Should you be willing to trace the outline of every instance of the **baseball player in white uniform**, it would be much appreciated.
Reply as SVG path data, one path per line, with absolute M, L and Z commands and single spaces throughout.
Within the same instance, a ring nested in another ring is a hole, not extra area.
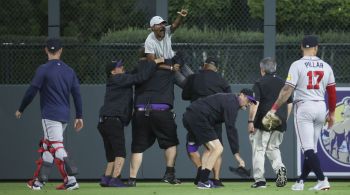
M 294 90 L 294 121 L 297 138 L 300 142 L 302 150 L 304 154 L 304 161 L 301 175 L 294 185 L 290 188 L 293 190 L 304 190 L 304 182 L 311 171 L 314 172 L 318 180 L 317 184 L 308 190 L 326 190 L 330 189 L 330 185 L 321 168 L 319 159 L 317 155 L 317 142 L 319 138 L 321 130 L 325 122 L 326 116 L 328 123 L 328 128 L 333 126 L 335 119 L 334 112 L 335 114 L 336 100 L 335 80 L 332 68 L 325 62 L 316 56 L 318 49 L 318 38 L 312 35 L 308 35 L 303 38 L 301 46 L 303 53 L 303 57 L 292 64 L 289 70 L 285 85 L 281 90 L 278 98 L 269 112 L 275 113 L 280 106 L 287 100 Z M 328 104 L 329 112 L 327 116 L 325 100 L 325 94 L 327 90 L 328 96 Z

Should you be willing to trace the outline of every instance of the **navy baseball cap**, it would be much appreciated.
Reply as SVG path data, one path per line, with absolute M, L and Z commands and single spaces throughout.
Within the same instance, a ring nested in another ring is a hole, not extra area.
M 62 44 L 60 40 L 61 39 L 55 38 L 49 38 L 46 43 L 46 46 L 48 50 L 50 53 L 54 53 L 60 49 L 62 48 Z
M 304 36 L 304 37 L 302 41 L 302 47 L 305 48 L 309 48 L 316 47 L 318 44 L 318 37 L 314 35 L 308 35 Z
M 105 70 L 107 75 L 110 75 L 112 70 L 116 68 L 117 67 L 122 67 L 123 65 L 123 61 L 121 60 L 113 60 L 112 62 L 106 65 Z
M 243 88 L 240 92 L 241 93 L 245 95 L 246 95 L 246 96 L 252 103 L 256 105 L 257 103 L 256 99 L 255 101 L 255 96 L 253 91 L 252 90 L 247 88 Z
M 218 66 L 218 60 L 214 57 L 209 57 L 205 60 L 205 64 L 210 64 L 216 66 Z

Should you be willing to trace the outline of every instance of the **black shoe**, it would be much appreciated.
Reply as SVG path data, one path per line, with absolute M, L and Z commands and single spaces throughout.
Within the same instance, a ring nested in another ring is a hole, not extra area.
M 277 175 L 276 184 L 277 187 L 284 187 L 287 183 L 287 171 L 285 167 L 281 167 L 278 171 Z
M 174 173 L 165 173 L 165 174 L 162 180 L 163 181 L 167 183 L 169 183 L 175 185 L 181 184 L 181 181 L 177 179 L 176 178 Z
M 126 185 L 129 187 L 136 187 L 136 180 L 129 180 L 131 179 L 128 180 Z
M 194 185 L 198 185 L 199 179 L 200 178 L 195 178 L 194 183 Z
M 224 187 L 224 186 L 221 180 L 213 179 L 210 180 L 213 182 L 213 183 L 215 187 L 215 188 Z
M 251 188 L 266 188 L 266 182 L 264 181 L 257 181 L 259 182 L 255 182 L 255 183 L 251 185 Z

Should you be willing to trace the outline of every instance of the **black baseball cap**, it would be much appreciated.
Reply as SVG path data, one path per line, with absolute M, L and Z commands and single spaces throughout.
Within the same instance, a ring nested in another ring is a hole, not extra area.
M 60 40 L 61 39 L 55 38 L 49 38 L 46 43 L 46 46 L 48 50 L 50 53 L 54 53 L 60 49 L 62 48 L 62 44 Z
M 218 60 L 214 57 L 209 57 L 205 60 L 205 64 L 209 64 L 213 65 L 217 67 L 218 65 Z
M 304 36 L 304 37 L 302 41 L 302 47 L 305 48 L 309 48 L 316 47 L 318 44 L 318 37 L 314 35 L 308 35 Z
M 245 95 L 246 95 L 246 96 L 252 103 L 256 105 L 257 103 L 256 99 L 255 101 L 255 96 L 253 91 L 252 90 L 247 88 L 243 88 L 240 92 L 241 93 Z
M 105 70 L 107 75 L 110 75 L 112 70 L 116 68 L 117 67 L 122 67 L 123 65 L 123 61 L 121 60 L 113 60 L 112 62 L 106 65 Z

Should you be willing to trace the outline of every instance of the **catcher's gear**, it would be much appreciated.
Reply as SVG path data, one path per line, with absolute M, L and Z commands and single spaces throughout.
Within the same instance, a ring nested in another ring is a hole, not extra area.
M 187 78 L 189 76 L 195 73 L 193 71 L 189 66 L 185 64 L 181 66 L 180 70 L 182 74 L 183 75 Z
M 186 83 L 186 78 L 181 72 L 177 71 L 175 73 L 175 84 L 179 86 L 179 87 L 183 89 Z
M 78 170 L 76 165 L 69 157 L 65 157 L 63 158 L 64 160 L 64 167 L 66 171 L 69 176 L 73 176 L 78 174 Z
M 48 180 L 49 174 L 50 176 L 51 169 L 53 165 L 54 164 L 49 162 L 43 161 L 42 165 L 40 169 L 40 171 L 38 177 L 39 181 L 42 182 L 47 182 Z
M 240 177 L 244 177 L 245 178 L 250 177 L 251 173 L 251 169 L 247 169 L 244 167 L 240 166 L 236 168 L 235 168 L 231 166 L 229 166 L 229 171 L 234 173 L 240 176 Z
M 184 61 L 182 52 L 178 52 L 180 51 L 176 52 L 176 54 L 172 59 L 172 64 L 180 64 L 178 65 L 182 66 L 186 63 Z
M 187 77 L 194 73 L 190 67 L 186 65 L 182 65 L 180 68 L 180 71 L 176 71 L 175 74 L 175 84 L 179 86 L 179 87 L 183 89 L 187 81 Z
M 262 121 L 263 127 L 264 125 L 265 130 L 274 130 L 279 126 L 283 123 L 282 122 L 281 120 L 276 114 L 271 112 L 270 110 L 263 118 Z

